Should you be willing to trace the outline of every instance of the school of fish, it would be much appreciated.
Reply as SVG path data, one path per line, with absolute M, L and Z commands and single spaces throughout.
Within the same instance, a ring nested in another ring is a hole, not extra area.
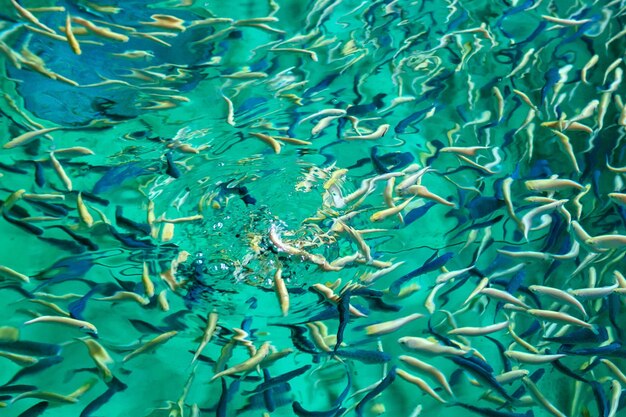
M 338 417 L 471 415 L 494 417 L 617 417 L 626 415 L 626 121 L 626 0 L 442 0 L 270 0 L 225 2 L 109 0 L 0 0 L 0 201 L 0 292 L 0 416 L 143 416 L 147 417 L 252 416 Z

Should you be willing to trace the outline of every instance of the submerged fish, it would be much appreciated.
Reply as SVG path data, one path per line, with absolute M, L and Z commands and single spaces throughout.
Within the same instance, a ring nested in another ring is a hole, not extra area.
M 442 255 L 437 257 L 435 254 L 428 259 L 422 266 L 403 276 L 394 281 L 389 288 L 393 294 L 398 295 L 402 286 L 407 282 L 413 278 L 435 270 L 444 266 L 450 259 L 454 257 L 454 252 L 447 252 Z
M 216 8 L 198 1 L 103 3 L 87 0 L 52 5 L 10 0 L 0 12 L 1 110 L 5 143 L 0 159 L 2 251 L 0 353 L 8 371 L 0 396 L 4 414 L 110 416 L 142 412 L 153 417 L 250 414 L 307 416 L 452 414 L 456 412 L 497 417 L 531 417 L 535 415 L 617 417 L 624 411 L 624 314 L 626 237 L 626 97 L 624 90 L 624 0 L 561 2 L 535 0 L 418 2 L 269 1 L 256 8 L 235 1 Z M 68 395 L 56 394 L 59 374 L 63 383 L 85 383 Z M 437 401 L 414 408 L 420 392 L 408 381 Z M 437 385 L 397 367 L 398 362 L 428 375 Z M 214 389 L 201 391 L 207 368 Z M 401 356 L 399 347 L 421 357 Z

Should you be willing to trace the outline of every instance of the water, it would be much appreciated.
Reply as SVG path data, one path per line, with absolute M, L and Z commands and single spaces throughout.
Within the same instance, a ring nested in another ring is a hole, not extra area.
M 624 414 L 623 378 L 611 369 L 623 369 L 624 219 L 624 124 L 623 96 L 624 2 L 560 1 L 321 1 L 217 2 L 22 2 L 31 15 L 9 0 L 2 0 L 0 127 L 4 146 L 0 159 L 3 208 L 1 265 L 11 269 L 2 272 L 0 399 L 3 416 L 160 416 L 307 415 L 304 409 L 334 415 L 551 415 L 584 416 Z M 409 366 L 405 354 L 434 366 L 450 382 L 452 397 L 430 373 Z M 510 352 L 566 355 L 557 362 L 517 362 Z M 479 336 L 447 334 L 457 327 L 482 327 L 505 322 L 497 332 Z M 428 338 L 430 350 L 448 345 L 447 353 L 437 354 L 407 348 L 416 338 Z M 389 333 L 365 327 L 405 317 L 413 319 Z M 533 381 L 496 382 L 504 372 L 520 369 Z M 68 12 L 81 54 L 74 53 L 63 28 Z M 406 379 L 407 373 L 423 378 L 443 404 Z M 575 294 L 586 314 L 561 292 L 555 299 L 545 291 L 583 289 Z M 279 303 L 277 270 L 284 281 L 290 305 Z M 209 321 L 216 322 L 214 331 L 194 361 Z M 555 320 L 538 310 L 559 311 L 570 323 Z M 57 129 L 22 141 L 25 133 L 53 127 Z M 614 285 L 591 298 L 587 289 Z M 515 296 L 517 309 L 497 297 Z M 533 383 L 549 405 L 532 392 Z

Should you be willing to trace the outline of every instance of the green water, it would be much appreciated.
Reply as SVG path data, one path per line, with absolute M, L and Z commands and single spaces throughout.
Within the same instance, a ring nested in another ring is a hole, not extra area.
M 626 213 L 623 88 L 626 11 L 625 1 L 414 1 L 290 0 L 214 2 L 186 1 L 21 1 L 0 1 L 1 134 L 2 264 L 0 327 L 0 416 L 309 416 L 298 408 L 338 416 L 547 415 L 585 416 L 624 415 L 623 379 L 601 360 L 625 372 L 623 334 Z M 483 285 L 523 301 L 527 307 L 569 314 L 571 324 L 540 318 L 479 292 Z M 408 335 L 465 351 L 461 358 L 407 349 L 397 340 Z M 249 360 L 266 343 L 285 357 L 211 380 L 217 373 Z M 571 303 L 529 290 L 532 285 L 575 290 L 587 316 Z M 406 364 L 399 356 L 408 354 L 437 368 L 451 384 L 452 396 L 431 375 Z M 542 354 L 568 353 L 557 362 L 536 364 L 510 360 L 504 350 Z M 368 336 L 365 327 L 418 313 L 423 315 L 390 333 Z M 520 379 L 501 385 L 494 378 L 511 369 L 526 370 L 548 405 Z M 456 327 L 482 327 L 507 321 L 511 326 L 485 336 L 448 335 Z M 572 180 L 555 191 L 537 191 L 526 181 L 553 178 Z M 445 404 L 405 380 L 399 369 L 424 379 Z M 274 286 L 279 269 L 290 296 L 284 315 Z M 197 361 L 193 361 L 210 317 L 217 318 L 216 328 Z M 64 28 L 68 12 L 81 54 L 74 54 Z M 585 289 L 612 286 L 618 285 L 588 300 Z M 104 350 L 98 368 L 87 346 Z M 20 143 L 27 132 L 60 127 Z M 441 285 L 436 279 L 449 270 L 460 272 Z M 270 379 L 298 369 L 286 383 Z M 331 300 L 319 293 L 324 286 L 335 291 Z M 154 348 L 126 357 L 147 343 Z M 79 319 L 98 330 L 80 329 Z M 316 340 L 316 333 L 326 329 L 328 337 Z M 571 342 L 544 338 L 570 336 Z M 459 363 L 474 363 L 477 373 Z M 69 324 L 51 323 L 62 316 Z

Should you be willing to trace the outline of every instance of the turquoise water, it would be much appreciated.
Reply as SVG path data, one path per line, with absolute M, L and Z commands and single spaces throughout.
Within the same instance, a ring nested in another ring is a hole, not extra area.
M 616 416 L 625 415 L 624 316 L 626 228 L 624 70 L 626 7 L 625 1 L 428 1 L 276 0 L 253 2 L 21 1 L 2 0 L 0 11 L 1 200 L 0 415 L 5 416 L 439 416 Z

